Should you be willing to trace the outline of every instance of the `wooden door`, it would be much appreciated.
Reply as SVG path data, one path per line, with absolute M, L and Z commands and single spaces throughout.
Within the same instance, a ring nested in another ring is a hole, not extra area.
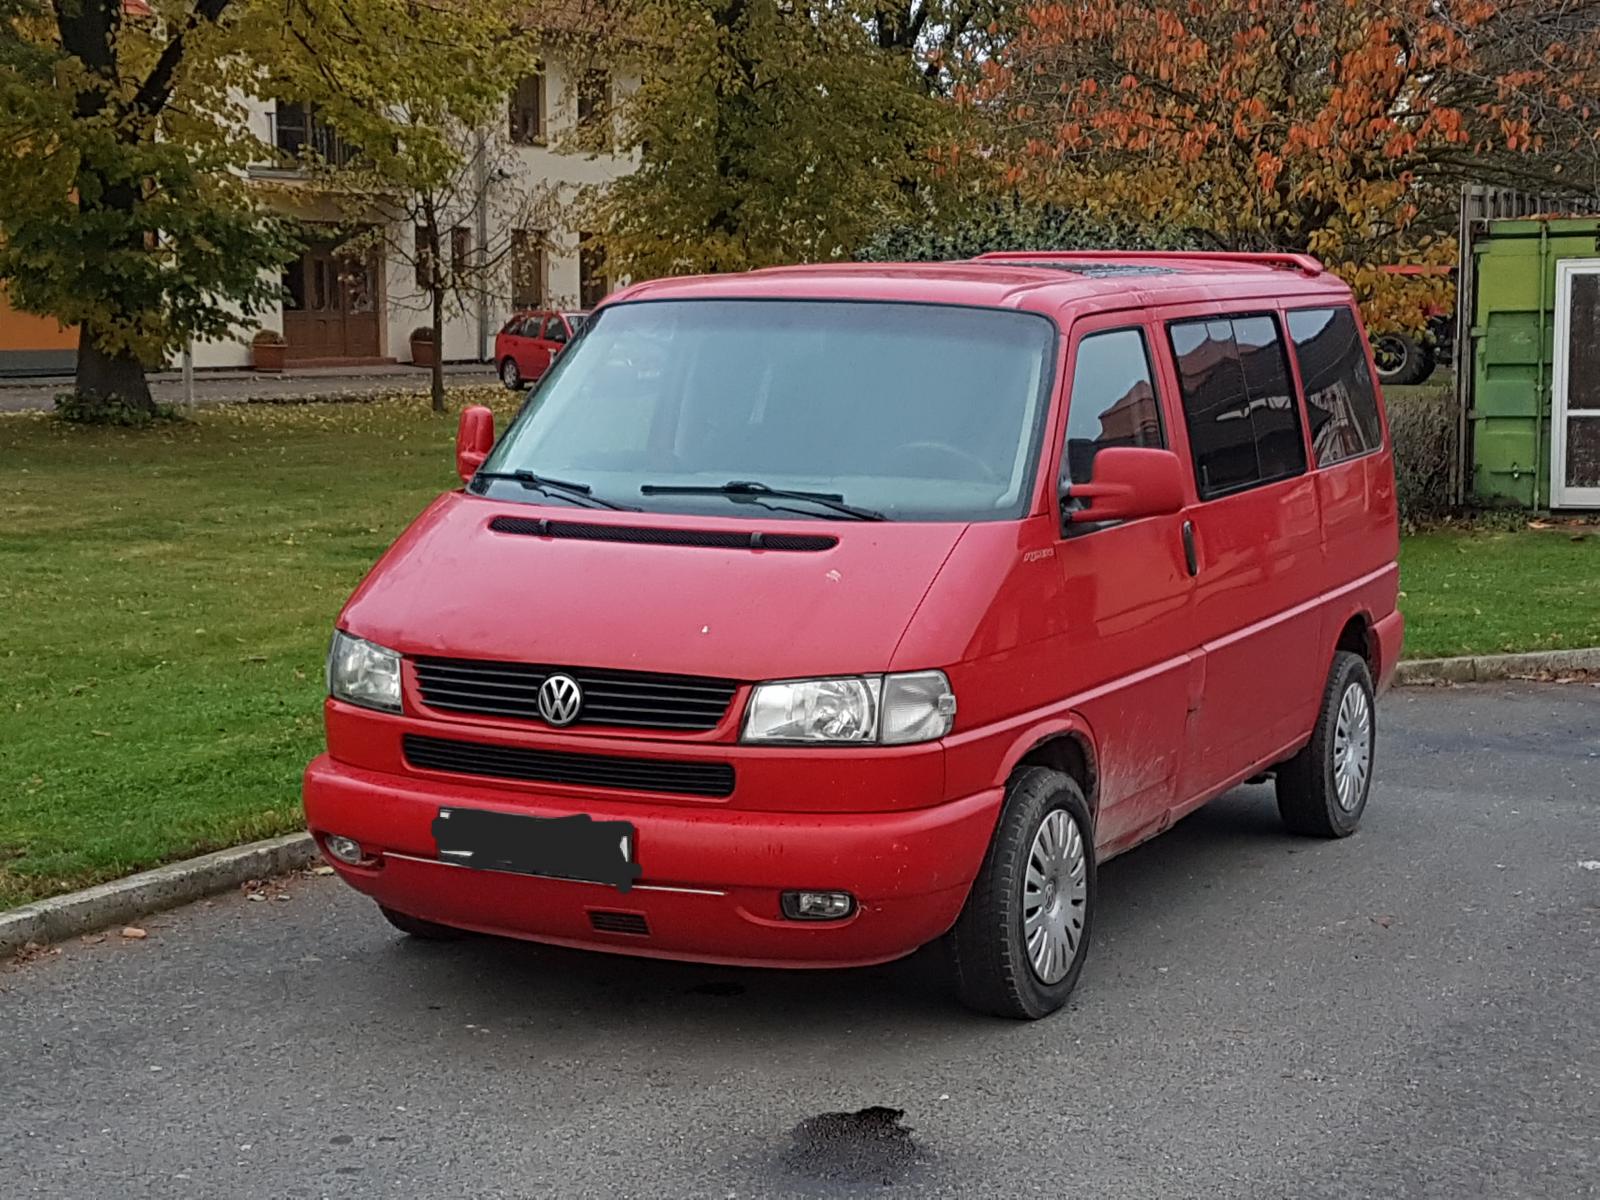
M 310 359 L 375 358 L 379 353 L 376 262 L 372 259 L 358 260 L 338 253 L 338 243 L 327 241 L 312 244 L 285 273 L 286 302 L 284 321 L 287 359 L 301 361 Z

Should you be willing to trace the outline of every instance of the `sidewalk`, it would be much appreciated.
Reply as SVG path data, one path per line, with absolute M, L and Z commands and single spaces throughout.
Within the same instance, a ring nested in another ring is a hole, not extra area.
M 240 369 L 220 369 L 194 372 L 195 403 L 220 403 L 259 399 L 277 399 L 332 395 L 362 395 L 394 390 L 425 390 L 428 385 L 428 372 L 407 363 L 388 366 L 289 369 L 277 374 Z M 0 413 L 52 409 L 55 395 L 72 388 L 71 376 L 0 378 Z M 492 364 L 466 362 L 445 364 L 447 386 L 494 384 L 497 379 Z M 166 371 L 150 375 L 151 391 L 158 403 L 184 404 L 182 373 Z

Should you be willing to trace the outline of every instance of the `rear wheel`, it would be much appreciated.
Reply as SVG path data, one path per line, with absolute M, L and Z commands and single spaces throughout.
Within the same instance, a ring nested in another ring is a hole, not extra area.
M 1302 835 L 1332 838 L 1350 836 L 1359 824 L 1370 789 L 1376 730 L 1374 695 L 1369 671 L 1361 656 L 1343 650 L 1335 654 L 1312 737 L 1303 749 L 1277 769 L 1276 789 L 1280 814 L 1289 830 Z
M 1417 339 L 1401 334 L 1383 334 L 1373 338 L 1373 353 L 1379 380 L 1385 385 L 1412 385 L 1424 381 L 1434 370 L 1434 357 L 1430 349 Z
M 410 936 L 426 940 L 453 940 L 463 936 L 463 932 L 452 927 L 439 924 L 408 915 L 379 904 L 380 911 L 392 926 Z
M 513 358 L 507 357 L 501 364 L 499 374 L 502 382 L 506 388 L 515 391 L 523 390 L 524 383 L 516 363 Z
M 1082 792 L 1071 776 L 1044 767 L 1025 768 L 1013 776 L 991 845 L 961 915 L 949 938 L 957 988 L 963 1003 L 977 1011 L 1017 1019 L 1038 1019 L 1064 1005 L 1081 973 L 1091 933 L 1096 884 L 1092 823 Z

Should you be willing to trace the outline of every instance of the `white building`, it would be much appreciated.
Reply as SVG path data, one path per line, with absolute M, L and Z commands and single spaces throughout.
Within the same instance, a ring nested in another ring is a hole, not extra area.
M 581 308 L 592 304 L 612 287 L 599 256 L 579 249 L 585 234 L 564 224 L 559 210 L 582 186 L 608 183 L 633 167 L 629 157 L 558 151 L 564 137 L 581 121 L 610 121 L 610 98 L 635 84 L 633 77 L 586 69 L 579 78 L 569 65 L 553 58 L 525 77 L 508 101 L 505 120 L 488 134 L 482 160 L 488 184 L 474 190 L 474 208 L 452 216 L 448 255 L 464 260 L 479 249 L 497 259 L 488 287 L 447 307 L 442 354 L 447 361 L 489 360 L 495 334 L 511 312 L 526 308 Z M 411 361 L 410 334 L 430 323 L 426 294 L 417 285 L 416 255 L 393 250 L 374 253 L 364 269 L 338 250 L 334 237 L 341 214 L 332 198 L 298 168 L 263 162 L 247 172 L 269 206 L 308 221 L 307 249 L 282 273 L 286 302 L 258 317 L 261 327 L 283 333 L 287 366 L 365 365 Z M 306 145 L 330 160 L 347 151 L 334 133 L 302 106 L 253 99 L 246 104 L 251 133 L 291 161 Z M 194 363 L 201 368 L 250 366 L 252 333 L 194 346 Z M 535 192 L 557 202 L 537 218 L 511 200 Z M 403 245 L 413 232 L 394 224 L 386 233 L 390 247 Z M 318 224 L 328 229 L 327 238 L 315 237 Z M 528 221 L 527 228 L 507 228 L 513 221 Z

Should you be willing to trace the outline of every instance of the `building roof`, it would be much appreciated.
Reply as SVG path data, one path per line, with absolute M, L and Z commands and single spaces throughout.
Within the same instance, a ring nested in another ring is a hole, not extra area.
M 1010 252 L 961 261 L 932 263 L 837 263 L 767 268 L 743 273 L 666 278 L 633 285 L 618 292 L 612 300 L 744 298 L 781 298 L 913 301 L 1031 309 L 1054 308 L 1068 302 L 1119 299 L 1115 307 L 1225 299 L 1304 296 L 1309 298 L 1348 297 L 1348 287 L 1309 256 L 1133 252 Z

